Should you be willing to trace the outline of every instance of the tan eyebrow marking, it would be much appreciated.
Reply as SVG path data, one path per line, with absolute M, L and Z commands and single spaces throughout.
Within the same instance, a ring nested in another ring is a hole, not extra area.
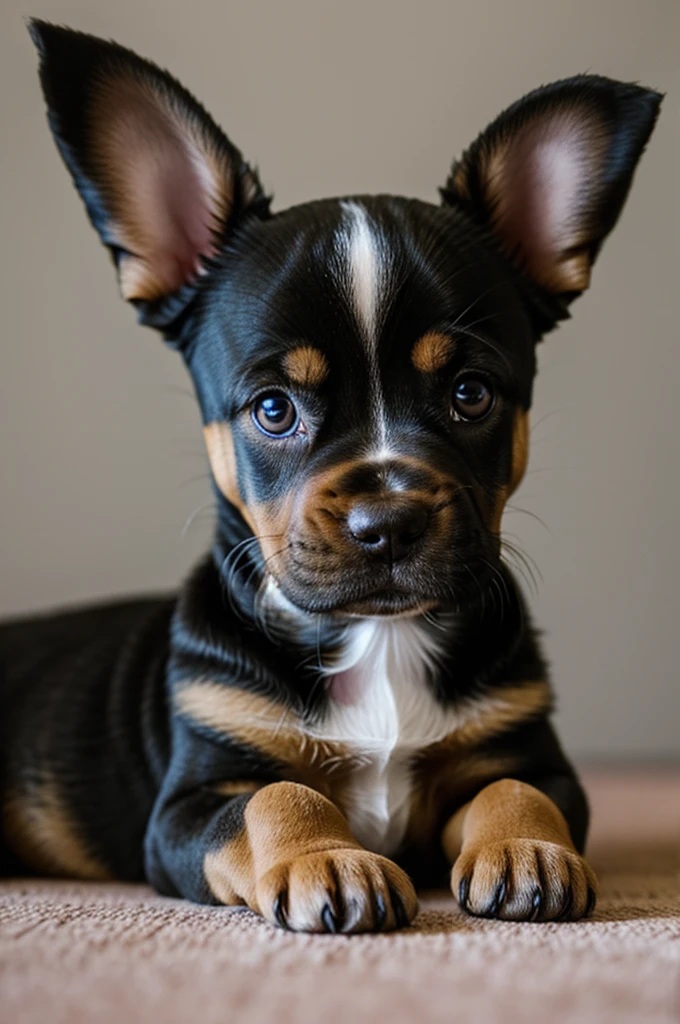
M 305 387 L 316 387 L 321 385 L 328 375 L 329 367 L 326 357 L 317 349 L 310 345 L 303 345 L 295 348 L 286 354 L 283 361 L 284 370 L 291 381 Z
M 444 367 L 455 351 L 455 343 L 453 339 L 439 332 L 428 332 L 415 343 L 411 355 L 412 362 L 416 369 L 424 373 L 432 373 Z

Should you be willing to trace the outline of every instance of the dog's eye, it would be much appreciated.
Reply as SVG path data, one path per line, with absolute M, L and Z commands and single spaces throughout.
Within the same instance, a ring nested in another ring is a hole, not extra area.
M 489 384 L 483 380 L 472 375 L 466 375 L 459 378 L 454 385 L 452 408 L 452 414 L 455 420 L 477 421 L 486 416 L 494 405 L 494 395 Z
M 252 412 L 253 418 L 259 429 L 269 436 L 279 437 L 288 436 L 294 433 L 300 422 L 299 414 L 295 406 L 288 396 L 280 392 L 273 392 L 262 396 L 255 402 Z

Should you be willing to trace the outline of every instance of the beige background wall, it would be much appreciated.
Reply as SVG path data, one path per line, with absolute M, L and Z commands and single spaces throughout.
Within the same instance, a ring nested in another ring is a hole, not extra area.
M 513 504 L 542 518 L 550 532 L 528 515 L 508 512 L 504 527 L 537 562 L 544 579 L 532 601 L 555 668 L 562 734 L 573 753 L 590 757 L 680 755 L 679 612 L 680 561 L 677 405 L 680 369 L 678 250 L 678 130 L 680 6 L 675 0 L 410 0 L 352 0 L 333 4 L 318 0 L 181 0 L 3 0 L 0 10 L 1 211 L 0 516 L 0 615 L 111 594 L 173 587 L 209 540 L 210 496 L 196 410 L 178 358 L 148 331 L 135 326 L 133 313 L 118 299 L 112 270 L 87 222 L 47 132 L 35 72 L 35 58 L 21 19 L 31 13 L 119 40 L 171 69 L 199 96 L 261 171 L 279 206 L 317 196 L 378 190 L 434 199 L 452 158 L 504 105 L 541 83 L 586 70 L 640 81 L 670 93 L 621 223 L 596 267 L 593 292 L 578 303 L 572 320 L 542 345 L 530 474 Z

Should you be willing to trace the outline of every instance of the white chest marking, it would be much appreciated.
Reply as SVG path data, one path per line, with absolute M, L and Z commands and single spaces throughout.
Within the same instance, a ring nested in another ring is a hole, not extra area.
M 330 708 L 326 719 L 310 732 L 317 738 L 342 743 L 358 761 L 351 777 L 345 807 L 352 830 L 359 843 L 376 852 L 390 854 L 397 849 L 404 835 L 408 818 L 411 787 L 411 758 L 418 749 L 442 739 L 460 725 L 460 714 L 442 707 L 430 693 L 427 676 L 436 665 L 439 652 L 438 644 L 418 620 L 389 621 L 377 619 L 362 621 L 352 628 L 344 653 L 330 680 Z

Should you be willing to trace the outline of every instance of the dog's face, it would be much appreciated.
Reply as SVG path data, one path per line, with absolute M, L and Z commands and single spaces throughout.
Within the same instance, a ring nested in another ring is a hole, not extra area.
M 252 225 L 224 267 L 220 267 L 202 309 L 190 364 L 206 419 L 205 435 L 215 476 L 222 493 L 242 510 L 284 595 L 300 608 L 361 614 L 401 613 L 456 600 L 491 572 L 498 555 L 498 525 L 504 499 L 520 477 L 526 456 L 526 415 L 533 377 L 534 341 L 530 322 L 507 267 L 458 211 L 400 199 L 361 199 L 314 203 Z
M 117 46 L 42 24 L 33 24 L 51 126 L 95 225 L 115 256 L 122 293 L 182 351 L 195 383 L 214 480 L 233 521 L 252 530 L 265 573 L 298 609 L 358 615 L 407 614 L 442 605 L 457 605 L 485 587 L 497 568 L 502 507 L 524 474 L 536 342 L 586 286 L 601 243 L 616 221 L 658 110 L 658 94 L 587 75 L 538 90 L 508 110 L 482 134 L 450 173 L 441 206 L 386 196 L 320 201 L 272 215 L 255 173 L 192 97 L 168 75 Z

